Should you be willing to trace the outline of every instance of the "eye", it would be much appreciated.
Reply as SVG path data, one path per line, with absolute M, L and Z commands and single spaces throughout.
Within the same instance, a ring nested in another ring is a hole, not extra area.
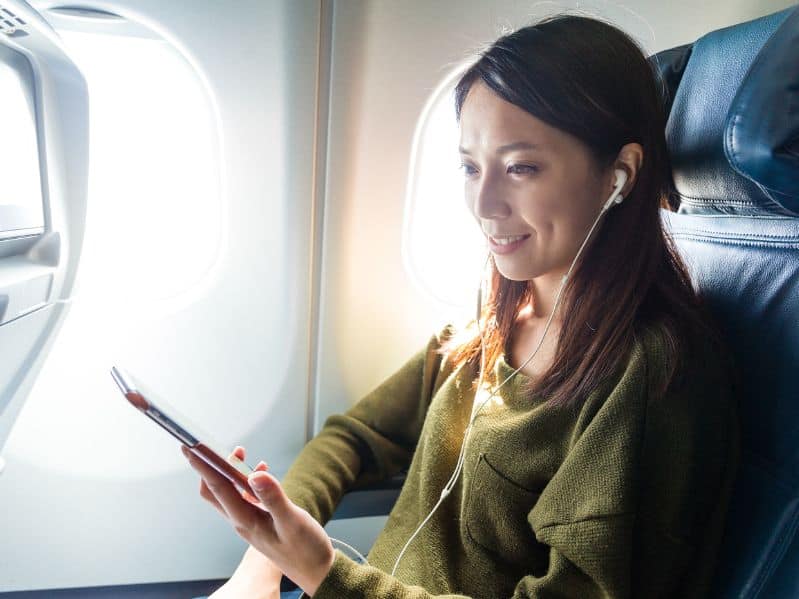
M 465 177 L 466 176 L 470 176 L 476 173 L 477 171 L 474 167 L 470 165 L 465 163 L 461 163 L 460 168 L 463 172 Z
M 512 164 L 507 167 L 507 172 L 511 174 L 528 174 L 538 172 L 539 168 L 537 166 L 528 164 L 518 164 Z

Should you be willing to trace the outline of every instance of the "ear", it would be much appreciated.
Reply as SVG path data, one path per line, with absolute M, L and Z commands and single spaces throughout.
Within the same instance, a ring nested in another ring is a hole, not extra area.
M 627 180 L 620 193 L 626 198 L 636 183 L 638 173 L 643 160 L 643 147 L 638 143 L 628 143 L 622 147 L 616 160 L 611 168 L 610 183 L 608 190 L 609 195 L 612 191 L 614 186 L 615 178 L 613 172 L 617 169 L 623 169 L 627 174 Z

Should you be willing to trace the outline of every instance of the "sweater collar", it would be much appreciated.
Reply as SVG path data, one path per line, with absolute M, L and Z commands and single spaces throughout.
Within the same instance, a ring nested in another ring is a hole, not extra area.
M 503 404 L 510 408 L 526 409 L 543 401 L 540 396 L 532 396 L 528 393 L 524 391 L 524 387 L 529 386 L 532 381 L 530 377 L 519 371 L 498 391 L 497 396 L 501 398 Z M 505 354 L 501 354 L 495 363 L 493 371 L 497 386 L 503 383 L 507 378 L 513 374 L 515 369 L 508 364 L 506 360 Z

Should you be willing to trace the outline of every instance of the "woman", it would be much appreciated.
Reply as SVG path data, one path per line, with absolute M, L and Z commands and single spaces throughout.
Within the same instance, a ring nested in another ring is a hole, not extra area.
M 275 597 L 281 571 L 312 597 L 705 597 L 709 590 L 738 456 L 737 414 L 728 383 L 729 364 L 682 264 L 660 222 L 659 207 L 668 207 L 671 179 L 661 98 L 650 64 L 631 38 L 605 22 L 561 14 L 498 39 L 459 80 L 456 93 L 467 204 L 488 239 L 491 252 L 488 296 L 478 321 L 458 332 L 448 325 L 397 372 L 345 413 L 329 417 L 318 436 L 308 443 L 280 484 L 266 472 L 250 476 L 265 487 L 255 492 L 269 513 L 244 501 L 233 488 L 201 464 L 191 462 L 203 477 L 201 492 L 251 545 L 239 569 L 214 597 Z M 322 527 L 346 490 L 391 476 L 408 466 L 404 487 L 365 564 L 359 564 L 333 548 Z

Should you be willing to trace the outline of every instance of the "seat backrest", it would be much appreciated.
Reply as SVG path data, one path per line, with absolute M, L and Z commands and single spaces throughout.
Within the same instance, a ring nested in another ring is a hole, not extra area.
M 679 208 L 676 213 L 662 213 L 699 289 L 714 314 L 736 362 L 742 431 L 742 455 L 714 585 L 714 597 L 787 599 L 799 597 L 799 321 L 799 33 L 799 7 L 793 7 L 764 17 L 712 32 L 689 44 L 655 54 L 649 59 L 664 79 L 664 104 L 668 114 L 667 135 Z

